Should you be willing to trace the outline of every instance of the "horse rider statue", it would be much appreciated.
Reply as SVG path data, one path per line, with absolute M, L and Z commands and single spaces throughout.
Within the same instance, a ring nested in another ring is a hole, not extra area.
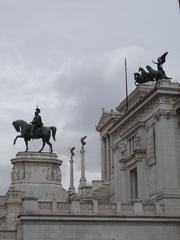
M 40 114 L 40 109 L 37 107 L 35 111 L 35 115 L 31 123 L 30 122 L 31 126 L 30 137 L 33 138 L 35 138 L 39 131 L 43 125 L 43 124 Z

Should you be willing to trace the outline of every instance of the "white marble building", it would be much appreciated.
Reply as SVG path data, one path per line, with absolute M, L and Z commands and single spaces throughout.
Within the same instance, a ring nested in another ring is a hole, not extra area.
M 17 153 L 16 158 L 10 160 L 13 166 L 11 175 L 12 181 L 10 187 L 5 196 L 0 196 L 0 239 L 17 240 L 143 240 L 180 240 L 180 133 L 180 84 L 169 80 L 162 80 L 155 84 L 138 86 L 129 96 L 129 107 L 127 111 L 125 99 L 115 110 L 103 112 L 97 127 L 101 137 L 101 167 L 102 181 L 93 180 L 91 187 L 86 184 L 84 150 L 81 151 L 81 162 L 82 170 L 79 188 L 76 194 L 73 179 L 73 159 L 70 160 L 70 184 L 69 191 L 64 190 L 61 184 L 61 162 L 55 154 L 28 152 Z

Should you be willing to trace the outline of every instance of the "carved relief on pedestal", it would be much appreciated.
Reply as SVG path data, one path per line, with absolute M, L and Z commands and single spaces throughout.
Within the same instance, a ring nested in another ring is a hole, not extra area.
M 19 179 L 19 174 L 18 169 L 17 169 L 13 167 L 13 169 L 11 175 L 12 181 L 20 180 Z
M 24 170 L 25 169 L 21 168 L 19 170 L 19 180 L 23 180 L 25 176 Z
M 52 168 L 49 167 L 47 170 L 46 177 L 47 180 L 52 180 L 53 178 Z
M 46 179 L 52 181 L 56 181 L 61 182 L 61 172 L 59 168 L 60 167 L 54 168 L 49 167 L 48 169 L 47 167 L 46 178 Z
M 53 170 L 53 180 L 55 181 L 59 181 L 57 182 L 61 181 L 61 176 L 60 169 L 58 168 L 54 169 Z
M 23 180 L 25 177 L 25 173 L 24 168 L 17 168 L 13 167 L 11 174 L 12 181 Z

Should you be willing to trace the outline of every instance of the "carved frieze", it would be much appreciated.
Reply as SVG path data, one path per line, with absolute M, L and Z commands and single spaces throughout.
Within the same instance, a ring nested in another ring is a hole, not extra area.
M 22 168 L 17 168 L 13 167 L 11 174 L 12 181 L 23 180 L 25 177 L 25 173 L 24 168 L 20 167 Z
M 136 129 L 138 124 L 142 121 L 143 117 L 152 109 L 159 104 L 160 99 L 159 97 L 155 97 L 154 99 L 150 101 L 146 104 L 138 111 L 134 114 L 117 130 L 115 131 L 117 132 L 113 132 L 113 142 L 121 141 L 119 140 L 124 137 L 127 133 L 127 132 L 134 131 L 133 129 Z
M 162 96 L 160 100 L 161 100 L 161 103 L 170 103 L 174 104 L 176 102 L 177 98 L 177 97 L 166 96 Z
M 176 113 L 173 111 L 162 110 L 158 111 L 158 112 L 154 114 L 154 118 L 157 122 L 158 121 L 161 119 L 167 119 L 168 120 L 176 116 Z

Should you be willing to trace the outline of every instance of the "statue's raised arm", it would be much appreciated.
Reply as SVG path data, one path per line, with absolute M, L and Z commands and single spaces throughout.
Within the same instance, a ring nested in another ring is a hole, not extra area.
M 160 75 L 159 79 L 165 78 L 169 78 L 167 77 L 162 65 L 166 62 L 166 57 L 168 53 L 169 52 L 165 52 L 164 54 L 157 58 L 157 62 L 153 61 L 152 62 L 157 65 L 157 69 L 159 73 L 159 77 Z

